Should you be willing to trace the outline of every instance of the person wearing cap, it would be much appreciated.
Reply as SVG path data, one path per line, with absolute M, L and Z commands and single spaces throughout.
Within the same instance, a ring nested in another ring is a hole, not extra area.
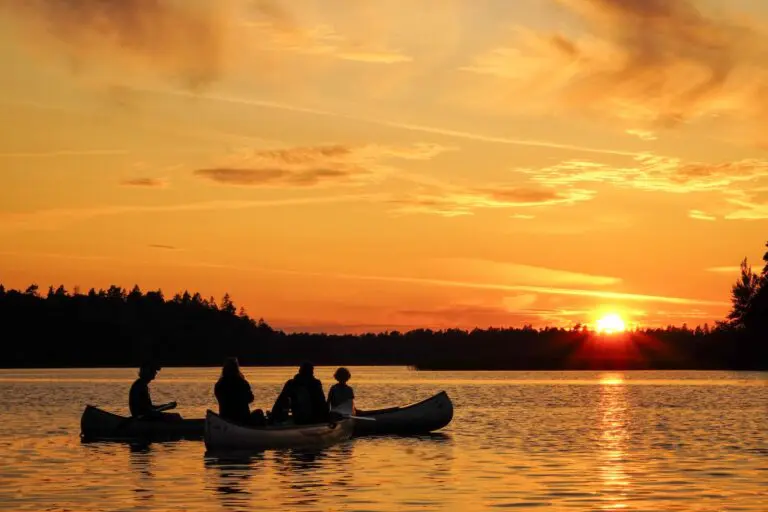
M 129 407 L 132 418 L 140 417 L 144 419 L 176 419 L 180 416 L 174 413 L 166 414 L 161 411 L 177 407 L 176 401 L 165 404 L 157 405 L 153 404 L 150 396 L 149 387 L 150 382 L 155 379 L 160 368 L 159 366 L 149 362 L 141 365 L 138 378 L 131 386 L 129 394 Z
M 320 423 L 328 420 L 329 414 L 321 381 L 314 376 L 314 367 L 309 361 L 301 364 L 298 373 L 291 379 L 286 382 L 271 411 L 271 419 L 277 422 L 286 420 L 290 411 L 294 423 L 301 424 Z

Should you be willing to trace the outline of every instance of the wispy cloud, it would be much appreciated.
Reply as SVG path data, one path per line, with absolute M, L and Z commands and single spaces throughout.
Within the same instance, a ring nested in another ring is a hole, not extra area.
M 127 155 L 131 152 L 127 150 L 115 149 L 83 149 L 81 150 L 62 150 L 52 151 L 30 152 L 4 152 L 0 153 L 0 158 L 48 158 L 71 157 L 85 157 L 116 156 Z
M 718 267 L 711 267 L 706 269 L 708 272 L 719 273 L 737 274 L 741 271 L 739 266 L 720 266 Z
M 689 217 L 693 219 L 699 220 L 710 221 L 716 221 L 717 217 L 714 216 L 700 210 L 689 210 Z
M 421 327 L 461 327 L 470 328 L 479 327 L 486 328 L 490 326 L 498 327 L 534 323 L 538 323 L 541 319 L 537 311 L 528 309 L 531 304 L 536 301 L 536 294 L 512 296 L 501 305 L 487 304 L 459 303 L 441 307 L 418 309 L 404 309 L 396 311 L 395 315 L 407 319 Z
M 408 147 L 392 147 L 372 145 L 356 146 L 337 145 L 287 148 L 271 150 L 246 151 L 231 158 L 237 165 L 199 169 L 194 171 L 195 175 L 226 185 L 255 186 L 314 186 L 322 184 L 349 182 L 374 179 L 387 173 L 394 172 L 394 168 L 382 163 L 388 159 L 428 160 L 449 149 L 435 144 L 419 144 Z
M 361 202 L 380 201 L 385 197 L 380 194 L 359 194 L 355 195 L 337 195 L 281 199 L 213 201 L 158 205 L 154 206 L 138 205 L 110 206 L 86 208 L 61 208 L 45 209 L 27 212 L 0 212 L 0 231 L 7 230 L 32 229 L 37 230 L 56 229 L 70 223 L 97 217 L 134 214 L 157 214 L 183 212 L 250 209 L 304 205 L 349 202 Z
M 579 189 L 557 189 L 526 186 L 504 185 L 493 187 L 461 187 L 445 185 L 437 185 L 430 187 L 422 187 L 423 191 L 392 199 L 390 202 L 396 206 L 395 213 L 422 213 L 435 214 L 449 217 L 471 215 L 477 210 L 486 209 L 500 209 L 529 208 L 560 205 L 572 205 L 576 203 L 591 200 L 595 195 L 594 191 Z
M 562 143 L 550 140 L 508 137 L 436 126 L 401 122 L 387 119 L 368 117 L 322 109 L 267 100 L 223 95 L 210 93 L 191 92 L 182 90 L 142 88 L 134 87 L 133 90 L 142 92 L 186 97 L 186 98 L 242 105 L 260 108 L 269 109 L 352 120 L 384 127 L 439 136 L 449 138 L 495 144 L 529 147 L 536 147 L 566 151 L 619 156 L 637 156 L 641 153 L 626 150 Z
M 714 301 L 699 299 L 601 290 L 557 287 L 506 284 L 447 279 L 440 279 L 405 276 L 355 274 L 343 273 L 326 273 L 283 269 L 256 267 L 252 266 L 246 267 L 226 264 L 198 262 L 193 265 L 208 268 L 219 268 L 251 273 L 270 273 L 331 278 L 336 279 L 409 284 L 427 286 L 496 291 L 532 294 L 596 298 L 620 301 L 694 305 L 726 306 L 727 302 Z
M 158 188 L 165 188 L 168 184 L 167 180 L 159 178 L 147 177 L 138 177 L 136 178 L 132 178 L 126 179 L 121 181 L 121 184 L 125 186 L 137 187 Z
M 288 53 L 373 64 L 408 64 L 413 58 L 397 49 L 389 48 L 368 37 L 351 39 L 327 24 L 302 25 L 307 17 L 291 12 L 296 6 L 280 0 L 220 0 L 214 1 L 142 0 L 0 0 L 0 10 L 16 30 L 10 33 L 36 57 L 42 56 L 63 63 L 78 72 L 108 69 L 121 72 L 112 78 L 128 83 L 135 72 L 149 72 L 188 88 L 197 89 L 220 79 L 227 73 L 248 70 L 255 76 L 263 77 L 269 73 L 302 70 L 284 57 Z M 371 23 L 364 16 L 357 23 Z
M 657 140 L 657 136 L 654 132 L 649 130 L 633 129 L 627 129 L 626 132 L 627 134 L 635 136 L 645 141 L 653 141 Z
M 768 200 L 759 198 L 759 192 L 749 192 L 737 191 L 729 196 L 726 201 L 736 209 L 724 216 L 726 220 L 761 220 L 768 219 Z
M 487 283 L 468 282 L 440 279 L 428 279 L 413 277 L 373 276 L 341 274 L 334 274 L 330 277 L 364 280 L 394 282 L 437 286 L 504 291 L 527 292 L 539 294 L 588 297 L 639 302 L 651 302 L 675 304 L 724 305 L 720 302 L 696 299 L 675 297 L 594 290 L 520 285 L 510 285 Z
M 524 284 L 554 286 L 610 286 L 620 284 L 623 279 L 616 277 L 590 274 L 581 272 L 508 262 L 484 259 L 462 258 L 442 258 L 430 262 L 430 268 L 448 267 L 453 275 L 461 275 L 465 280 L 476 281 L 496 280 L 508 284 Z
M 268 41 L 271 48 L 275 48 L 300 54 L 322 56 L 345 60 L 367 63 L 386 64 L 399 64 L 412 62 L 414 58 L 398 50 L 386 48 L 368 41 L 353 41 L 341 34 L 333 26 L 320 24 L 309 28 L 299 26 L 294 22 L 289 25 L 283 24 L 277 25 L 268 20 L 265 21 L 246 22 L 242 24 L 257 32 L 264 40 Z
M 368 170 L 360 169 L 355 170 L 349 169 L 333 169 L 317 168 L 297 170 L 277 169 L 266 168 L 255 169 L 212 168 L 214 169 L 201 169 L 193 172 L 197 175 L 219 183 L 229 185 L 257 186 L 266 185 L 309 186 L 317 185 L 322 182 L 335 181 L 345 181 L 357 176 L 368 174 Z
M 768 48 L 766 35 L 756 23 L 748 24 L 708 10 L 703 1 L 685 0 L 559 0 L 585 23 L 586 33 L 577 35 L 517 29 L 512 43 L 484 53 L 462 69 L 471 72 L 505 78 L 505 87 L 513 90 L 521 84 L 526 94 L 514 95 L 530 103 L 537 100 L 558 101 L 562 105 L 657 126 L 672 126 L 688 120 L 724 113 L 740 118 L 765 118 L 767 104 L 765 90 L 768 85 L 768 69 L 765 64 Z
M 148 247 L 155 249 L 165 250 L 169 250 L 173 251 L 178 250 L 178 247 L 170 245 L 160 244 L 149 244 Z
M 82 0 L 75 1 L 45 0 L 27 0 L 23 2 L 3 0 L 0 6 L 9 19 L 17 23 L 29 36 L 29 46 L 46 55 L 67 60 L 79 67 L 99 67 L 113 65 L 144 68 L 185 80 L 191 84 L 202 84 L 217 79 L 221 74 L 228 34 L 228 17 L 235 2 L 226 0 L 214 2 L 177 2 L 166 0 Z
M 518 169 L 522 172 L 531 175 L 533 180 L 543 184 L 557 186 L 581 183 L 606 183 L 646 190 L 680 193 L 724 190 L 733 185 L 754 181 L 768 176 L 768 161 L 756 159 L 717 163 L 686 162 L 681 159 L 662 156 L 647 153 L 633 158 L 633 164 L 625 166 L 612 165 L 590 161 L 574 160 L 563 162 L 550 167 L 535 169 Z

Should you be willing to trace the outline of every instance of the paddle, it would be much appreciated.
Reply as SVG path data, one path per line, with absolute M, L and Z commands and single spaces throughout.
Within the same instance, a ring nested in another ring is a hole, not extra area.
M 338 406 L 331 409 L 331 411 L 340 415 L 346 418 L 350 418 L 358 420 L 371 421 L 376 421 L 375 418 L 360 416 L 353 415 L 352 401 L 348 401 L 343 403 Z

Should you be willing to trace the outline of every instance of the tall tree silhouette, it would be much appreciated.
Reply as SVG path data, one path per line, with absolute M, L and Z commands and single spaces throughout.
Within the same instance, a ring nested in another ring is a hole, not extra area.
M 761 288 L 761 277 L 752 271 L 752 267 L 748 263 L 747 258 L 743 258 L 740 267 L 740 277 L 736 283 L 732 286 L 731 295 L 732 308 L 728 316 L 734 326 L 741 328 L 745 328 L 751 317 L 751 313 L 754 306 L 754 300 Z
M 740 270 L 741 274 L 737 282 L 732 286 L 732 309 L 728 316 L 734 326 L 745 329 L 752 335 L 762 337 L 768 334 L 768 251 L 763 257 L 764 266 L 760 274 L 755 273 L 747 262 L 746 258 L 742 260 Z

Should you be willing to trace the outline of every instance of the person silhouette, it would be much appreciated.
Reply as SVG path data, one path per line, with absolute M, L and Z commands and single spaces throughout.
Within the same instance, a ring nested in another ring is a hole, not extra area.
M 344 367 L 339 367 L 334 374 L 334 378 L 338 381 L 329 390 L 327 402 L 330 409 L 333 409 L 346 402 L 352 402 L 352 409 L 353 415 L 355 410 L 354 403 L 354 399 L 355 397 L 353 388 L 347 384 L 347 383 L 351 377 L 350 371 Z
M 131 386 L 129 393 L 129 407 L 132 418 L 163 420 L 171 420 L 180 419 L 180 415 L 176 413 L 165 413 L 161 411 L 175 408 L 177 404 L 175 401 L 159 405 L 153 405 L 148 386 L 156 377 L 161 367 L 151 362 L 145 362 L 140 366 L 138 377 Z
M 224 361 L 220 377 L 214 387 L 214 393 L 219 405 L 219 413 L 222 418 L 237 423 L 248 425 L 265 425 L 265 417 L 261 408 L 251 412 L 249 405 L 255 399 L 249 383 L 241 371 L 237 357 L 230 357 Z
M 303 362 L 300 367 L 298 373 L 291 379 L 286 382 L 272 409 L 271 418 L 276 422 L 285 421 L 288 417 L 288 411 L 291 413 L 294 423 L 299 424 L 321 423 L 328 420 L 329 413 L 321 381 L 314 376 L 314 366 L 308 362 Z

